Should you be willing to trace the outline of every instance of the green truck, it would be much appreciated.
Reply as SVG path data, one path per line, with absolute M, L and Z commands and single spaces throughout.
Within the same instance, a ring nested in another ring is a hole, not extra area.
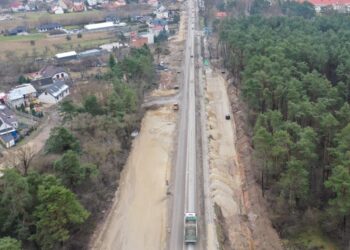
M 184 240 L 186 244 L 192 243 L 196 243 L 197 241 L 197 218 L 196 213 L 185 213 L 184 224 Z

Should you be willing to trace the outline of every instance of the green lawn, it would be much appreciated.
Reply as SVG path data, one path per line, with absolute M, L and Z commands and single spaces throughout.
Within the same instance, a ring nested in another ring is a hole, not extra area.
M 101 16 L 106 12 L 98 10 L 93 10 L 91 11 L 80 12 L 74 13 L 75 12 L 70 13 L 60 14 L 59 15 L 51 14 L 47 12 L 39 12 L 21 13 L 17 13 L 13 15 L 16 17 L 31 22 L 38 22 L 42 20 L 44 20 L 52 22 L 58 22 L 62 21 L 71 20 L 87 17 L 96 17 L 101 15 Z
M 71 26 L 67 26 L 63 27 L 67 30 L 71 30 L 80 29 L 82 28 L 82 26 L 76 25 L 69 25 Z
M 15 36 L 5 36 L 1 35 L 0 38 L 0 42 L 18 41 L 29 41 L 33 40 L 35 41 L 43 38 L 47 35 L 43 34 L 38 33 L 34 34 L 25 35 Z

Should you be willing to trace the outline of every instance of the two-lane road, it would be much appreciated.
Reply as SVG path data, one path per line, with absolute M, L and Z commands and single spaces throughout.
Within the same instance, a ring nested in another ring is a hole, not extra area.
M 183 82 L 181 90 L 180 105 L 180 111 L 178 131 L 178 139 L 176 161 L 174 175 L 172 213 L 170 225 L 169 250 L 179 250 L 184 249 L 184 212 L 196 212 L 196 125 L 195 102 L 195 64 L 194 49 L 195 45 L 194 38 L 194 31 L 195 19 L 197 16 L 196 0 L 188 0 L 188 12 L 186 45 L 185 54 L 185 58 L 183 66 Z M 186 249 L 195 249 L 194 245 L 187 245 Z

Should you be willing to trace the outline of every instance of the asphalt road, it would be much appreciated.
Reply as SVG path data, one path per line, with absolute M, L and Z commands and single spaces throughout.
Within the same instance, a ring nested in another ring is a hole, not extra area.
M 181 87 L 180 106 L 180 113 L 178 131 L 178 139 L 176 161 L 174 174 L 172 211 L 169 241 L 169 250 L 191 249 L 195 249 L 195 245 L 184 245 L 184 212 L 196 212 L 196 137 L 195 90 L 195 79 L 194 75 L 195 71 L 194 59 L 194 27 L 197 10 L 195 7 L 196 0 L 188 0 L 187 14 L 188 18 L 187 23 L 187 33 L 185 49 L 185 58 L 183 66 L 183 83 Z

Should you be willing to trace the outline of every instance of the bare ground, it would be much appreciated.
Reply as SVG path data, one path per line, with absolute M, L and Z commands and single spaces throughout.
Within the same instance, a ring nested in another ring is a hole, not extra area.
M 230 105 L 228 97 L 226 93 L 225 82 L 220 76 L 213 72 L 207 72 L 207 97 L 208 101 L 207 108 L 208 125 L 209 133 L 209 153 L 210 175 L 210 190 L 213 200 L 221 209 L 225 222 L 225 226 L 228 233 L 227 236 L 229 240 L 226 244 L 226 249 L 253 249 L 252 239 L 248 224 L 244 218 L 246 212 L 244 204 L 244 196 L 242 188 L 242 178 L 237 155 L 235 126 L 234 122 L 225 119 L 225 115 L 230 113 Z
M 92 240 L 92 249 L 104 250 L 115 249 L 125 250 L 136 249 L 153 250 L 160 249 L 164 249 L 166 244 L 167 210 L 167 185 L 169 178 L 171 166 L 171 158 L 173 147 L 175 124 L 175 117 L 173 109 L 169 106 L 152 111 L 148 111 L 143 119 L 140 133 L 133 143 L 132 149 L 126 166 L 122 173 L 120 186 L 115 196 L 114 203 L 109 215 L 106 219 L 106 223 L 98 231 L 98 235 Z
M 219 222 L 224 232 L 224 237 L 220 239 L 223 249 L 282 249 L 278 236 L 272 227 L 266 213 L 262 197 L 260 197 L 258 188 L 250 171 L 251 168 L 249 160 L 251 149 L 248 138 L 243 129 L 244 122 L 234 102 L 234 113 L 232 114 L 230 100 L 226 88 L 226 82 L 221 75 L 214 72 L 207 72 L 207 107 L 209 139 L 210 188 L 213 201 L 220 207 L 222 220 Z M 224 119 L 226 114 L 231 114 L 231 120 Z
M 110 249 L 127 250 L 135 249 L 150 250 L 162 250 L 166 248 L 167 232 L 169 213 L 168 209 L 169 207 L 167 196 L 168 188 L 167 184 L 171 174 L 172 160 L 176 122 L 176 114 L 171 105 L 147 111 L 142 121 L 140 133 L 134 142 L 126 165 L 120 179 L 120 185 L 117 192 L 112 206 L 104 222 L 98 227 L 90 243 L 90 248 L 100 250 Z M 178 78 L 175 72 L 179 67 L 181 60 L 174 60 L 183 57 L 179 48 L 182 48 L 184 43 L 183 34 L 185 28 L 183 20 L 181 21 L 180 30 L 177 36 L 178 38 L 163 45 L 170 50 L 170 55 L 161 55 L 160 59 L 165 63 L 174 74 L 172 76 L 172 83 L 176 84 Z M 150 98 L 157 98 L 161 104 L 161 98 L 174 96 L 178 91 L 173 89 L 173 84 L 163 88 L 160 84 L 159 88 L 150 93 Z

